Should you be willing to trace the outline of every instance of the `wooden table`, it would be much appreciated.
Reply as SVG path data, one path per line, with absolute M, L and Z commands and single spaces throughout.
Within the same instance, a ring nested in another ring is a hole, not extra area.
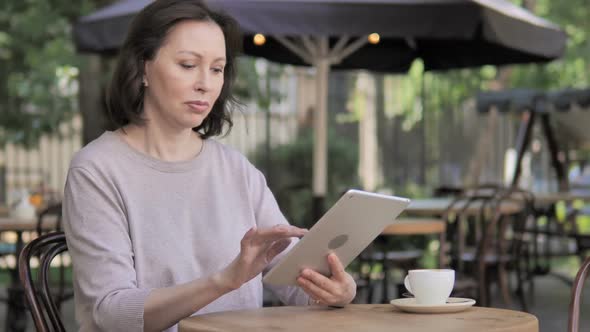
M 20 233 L 27 231 L 36 231 L 37 227 L 38 219 L 22 219 L 11 217 L 0 217 L 0 232 L 10 231 Z M 47 216 L 44 220 L 42 224 L 42 230 L 47 231 L 54 230 L 57 222 L 56 218 L 52 216 Z
M 405 213 L 406 215 L 429 216 L 442 216 L 453 201 L 451 198 L 430 198 L 428 199 L 416 199 L 411 201 L 410 205 L 406 208 Z M 522 206 L 515 202 L 503 202 L 501 205 L 501 212 L 507 215 L 516 213 L 522 211 Z M 467 215 L 477 215 L 480 211 L 482 204 L 481 200 L 473 203 L 463 212 Z M 465 204 L 459 203 L 454 206 L 454 211 L 458 212 Z
M 564 201 L 569 203 L 576 200 L 580 200 L 590 202 L 590 193 L 563 192 L 553 192 L 551 193 L 535 193 L 535 205 L 539 207 L 546 207 L 561 201 Z
M 440 267 L 444 266 L 444 251 L 446 238 L 445 234 L 446 228 L 446 223 L 443 219 L 429 218 L 398 218 L 394 223 L 388 226 L 382 231 L 381 236 L 396 236 L 419 235 L 430 235 L 435 234 L 439 236 L 439 243 L 440 241 L 439 250 L 438 263 Z
M 182 320 L 179 325 L 179 332 L 205 332 L 235 331 L 246 332 L 250 331 L 265 332 L 300 332 L 311 331 L 328 332 L 332 331 L 345 332 L 349 331 L 386 332 L 491 332 L 495 331 L 510 332 L 539 332 L 538 321 L 536 317 L 527 313 L 509 310 L 477 307 L 473 307 L 463 312 L 448 314 L 410 314 L 399 311 L 390 305 L 358 304 L 339 309 L 318 306 L 282 307 L 271 307 L 252 310 L 222 312 L 190 317 Z
M 423 235 L 444 233 L 447 224 L 442 219 L 430 218 L 398 218 L 394 223 L 388 226 L 382 231 L 381 235 Z

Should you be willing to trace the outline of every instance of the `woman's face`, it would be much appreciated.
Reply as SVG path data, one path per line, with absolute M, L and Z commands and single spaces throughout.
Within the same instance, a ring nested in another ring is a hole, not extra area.
M 147 85 L 144 100 L 144 109 L 145 115 L 149 122 L 179 130 L 193 128 L 199 126 L 210 112 L 221 92 L 224 81 L 224 67 L 226 63 L 226 52 L 224 36 L 221 29 L 217 24 L 207 21 L 185 21 L 179 23 L 170 30 L 163 44 L 156 54 L 154 59 L 145 63 L 145 74 L 144 81 Z

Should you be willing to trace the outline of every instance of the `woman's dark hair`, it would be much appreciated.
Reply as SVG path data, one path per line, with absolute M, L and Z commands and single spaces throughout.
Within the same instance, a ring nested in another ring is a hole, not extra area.
M 213 22 L 219 26 L 223 32 L 226 46 L 226 63 L 224 71 L 224 83 L 220 94 L 207 118 L 198 127 L 192 128 L 203 138 L 219 135 L 223 133 L 224 124 L 228 124 L 228 133 L 233 124 L 231 117 L 231 109 L 237 102 L 232 92 L 236 74 L 236 57 L 241 48 L 241 36 L 237 24 L 234 19 L 222 13 L 215 12 L 206 7 L 201 0 L 156 0 L 139 12 L 132 22 L 126 39 L 120 51 L 118 60 L 107 95 L 107 116 L 115 127 L 121 127 L 130 123 L 143 124 L 145 120 L 142 116 L 143 111 L 144 91 L 143 79 L 144 75 L 144 63 L 154 58 L 171 28 L 180 22 L 189 20 Z

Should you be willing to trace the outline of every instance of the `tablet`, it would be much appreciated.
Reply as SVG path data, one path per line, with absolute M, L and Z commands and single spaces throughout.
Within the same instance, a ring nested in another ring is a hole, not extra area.
M 265 283 L 276 285 L 296 285 L 296 279 L 303 268 L 309 268 L 329 277 L 331 276 L 327 259 L 327 255 L 332 252 L 336 254 L 345 267 L 365 249 L 383 230 L 387 226 L 393 223 L 397 217 L 410 203 L 410 199 L 355 190 L 348 190 L 334 205 L 284 257 L 262 278 Z

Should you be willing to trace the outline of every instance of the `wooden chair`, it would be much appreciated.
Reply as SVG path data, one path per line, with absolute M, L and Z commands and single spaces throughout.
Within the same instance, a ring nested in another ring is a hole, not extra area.
M 551 206 L 538 209 L 537 213 L 539 217 L 546 217 L 546 224 L 542 226 L 536 224 L 529 228 L 528 232 L 535 236 L 534 256 L 535 260 L 535 273 L 538 275 L 546 275 L 552 273 L 551 268 L 551 259 L 558 257 L 569 257 L 574 256 L 578 257 L 581 264 L 590 249 L 590 235 L 581 233 L 577 224 L 577 217 L 581 214 L 579 210 L 570 208 L 563 222 L 557 219 L 556 212 L 556 205 L 552 204 Z M 569 278 L 558 275 L 554 275 L 569 284 L 572 282 Z
M 487 231 L 493 233 L 486 236 L 483 240 L 481 245 L 488 248 L 483 254 L 487 265 L 496 270 L 498 280 L 504 301 L 507 305 L 511 305 L 509 273 L 515 273 L 517 285 L 514 291 L 518 297 L 523 311 L 528 311 L 528 305 L 525 293 L 525 287 L 528 283 L 529 294 L 532 296 L 534 292 L 534 267 L 531 260 L 532 242 L 525 230 L 528 224 L 535 223 L 534 195 L 528 191 L 517 188 L 509 188 L 498 199 L 498 203 L 492 219 Z M 521 206 L 520 212 L 507 215 L 501 211 L 500 204 L 511 202 Z
M 480 302 L 486 303 L 486 295 L 478 293 L 481 277 L 473 266 L 473 262 L 476 257 L 479 257 L 477 249 L 482 237 L 482 221 L 489 217 L 489 208 L 490 202 L 497 194 L 500 188 L 494 185 L 484 185 L 474 188 L 467 188 L 450 203 L 442 217 L 447 223 L 446 231 L 447 241 L 449 248 L 442 248 L 443 252 L 448 252 L 449 256 L 449 263 L 450 267 L 456 270 L 456 279 L 453 296 L 466 296 L 475 298 Z
M 61 231 L 62 209 L 62 203 L 57 203 L 47 207 L 41 211 L 38 215 L 37 224 L 36 230 L 38 235 L 42 235 L 45 233 L 52 231 Z M 49 218 L 55 218 L 55 223 L 54 227 L 48 228 L 43 226 Z
M 62 230 L 61 224 L 62 218 L 62 203 L 58 202 L 47 207 L 39 213 L 36 227 L 38 236 L 52 232 L 61 232 Z M 65 273 L 66 275 L 66 266 L 63 260 L 64 255 L 61 255 L 61 261 L 59 267 L 59 274 L 58 279 L 56 282 L 56 287 L 53 292 L 54 300 L 57 308 L 61 310 L 62 303 L 67 300 L 73 298 L 73 290 L 71 287 L 67 287 Z M 51 221 L 52 222 L 51 227 L 47 227 L 47 223 Z
M 372 303 L 376 295 L 376 290 L 379 283 L 382 293 L 380 296 L 382 303 L 388 303 L 392 299 L 389 290 L 391 282 L 390 273 L 393 268 L 401 270 L 403 276 L 407 275 L 408 271 L 412 269 L 419 268 L 419 261 L 423 255 L 423 250 L 419 249 L 391 250 L 389 248 L 388 237 L 424 236 L 438 235 L 441 247 L 444 247 L 445 238 L 444 234 L 446 225 L 444 220 L 436 218 L 397 218 L 395 222 L 384 229 L 374 243 L 361 253 L 359 260 L 359 268 L 357 281 L 357 291 L 363 291 L 364 298 L 360 294 L 358 302 L 363 303 Z M 371 272 L 376 264 L 381 265 L 382 269 L 381 276 L 378 280 L 374 280 Z M 402 281 L 395 284 L 397 296 L 400 296 L 406 291 Z M 438 261 L 439 266 L 443 266 L 442 255 L 439 254 Z
M 433 197 L 455 197 L 462 194 L 464 192 L 464 188 L 463 187 L 451 186 L 438 186 L 440 187 L 436 187 L 433 191 Z
M 582 292 L 585 281 L 587 278 L 590 271 L 590 257 L 587 257 L 584 261 L 579 270 L 576 277 L 574 284 L 572 288 L 572 293 L 569 311 L 568 332 L 578 332 L 579 328 L 580 309 Z
M 63 232 L 52 232 L 41 236 L 28 243 L 22 250 L 18 260 L 19 275 L 25 294 L 36 328 L 37 332 L 64 332 L 65 328 L 59 315 L 59 311 L 49 285 L 49 269 L 51 261 L 58 255 L 67 250 L 67 245 L 65 236 Z M 36 283 L 32 277 L 30 264 L 31 258 L 38 255 L 40 257 L 38 279 Z
M 391 282 L 390 274 L 393 267 L 398 268 L 402 270 L 404 275 L 410 270 L 418 267 L 418 262 L 423 254 L 422 250 L 389 250 L 387 243 L 383 237 L 378 237 L 374 243 L 362 252 L 359 258 L 359 267 L 361 270 L 368 265 L 368 270 L 364 272 L 359 271 L 359 278 L 356 280 L 357 284 L 357 294 L 360 289 L 364 291 L 366 297 L 359 302 L 364 303 L 372 303 L 376 295 L 377 285 L 380 284 L 381 290 L 380 303 L 388 303 L 391 299 L 389 291 L 389 287 Z M 378 263 L 382 268 L 381 276 L 376 280 L 373 279 L 373 269 Z
M 509 283 L 509 270 L 516 271 L 518 284 L 516 290 L 524 310 L 528 307 L 524 298 L 523 284 L 529 274 L 522 272 L 527 270 L 527 246 L 523 245 L 522 233 L 516 232 L 527 219 L 528 213 L 525 207 L 518 215 L 507 215 L 503 209 L 502 205 L 511 202 L 518 205 L 533 206 L 530 202 L 521 197 L 520 191 L 487 185 L 483 187 L 467 190 L 450 205 L 445 216 L 448 223 L 448 243 L 453 244 L 450 251 L 451 267 L 457 271 L 457 279 L 454 292 L 454 296 L 473 296 L 484 306 L 490 306 L 490 290 L 492 281 L 497 281 L 501 291 L 502 298 L 507 305 L 511 304 L 511 293 Z

